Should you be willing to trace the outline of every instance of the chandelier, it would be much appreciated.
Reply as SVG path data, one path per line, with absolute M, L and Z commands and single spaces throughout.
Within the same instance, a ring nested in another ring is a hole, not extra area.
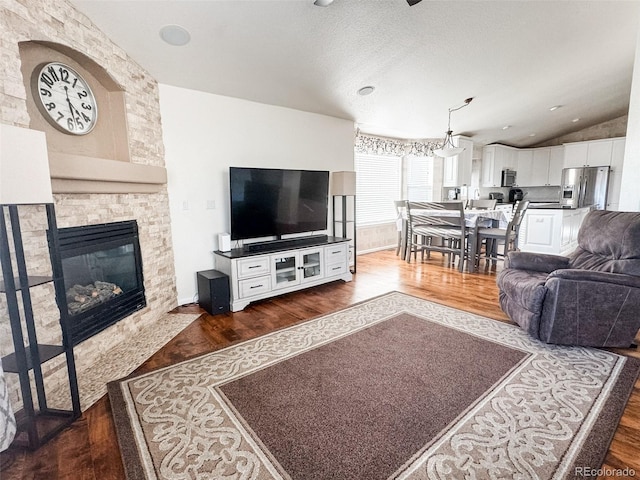
M 434 154 L 441 157 L 450 157 L 458 155 L 464 151 L 464 148 L 460 147 L 456 147 L 453 142 L 452 136 L 451 123 L 451 113 L 455 111 L 459 110 L 467 106 L 473 99 L 473 97 L 465 99 L 463 104 L 457 107 L 448 109 L 448 126 L 445 138 L 442 146 L 434 150 Z

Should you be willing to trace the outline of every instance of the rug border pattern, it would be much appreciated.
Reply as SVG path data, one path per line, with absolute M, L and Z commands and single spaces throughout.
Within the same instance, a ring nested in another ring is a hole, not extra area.
M 153 386 L 162 385 L 168 375 L 182 368 L 192 371 L 204 368 L 211 379 L 205 387 L 211 393 L 215 387 L 361 330 L 401 313 L 407 313 L 491 341 L 529 353 L 529 363 L 541 359 L 550 364 L 575 365 L 579 360 L 579 368 L 584 370 L 588 383 L 600 383 L 597 387 L 598 393 L 589 398 L 588 416 L 579 423 L 598 421 L 604 405 L 612 403 L 606 386 L 615 384 L 623 369 L 630 376 L 628 358 L 610 352 L 580 347 L 567 347 L 547 345 L 532 339 L 520 328 L 398 292 L 392 292 L 323 316 L 177 364 L 110 384 L 109 389 L 114 406 L 127 408 L 132 425 L 122 425 L 122 421 L 116 423 L 118 429 L 127 430 L 138 438 L 134 445 L 123 445 L 123 452 L 142 447 L 140 439 L 146 437 L 139 419 L 146 416 L 146 421 L 163 422 L 156 414 L 147 416 L 159 391 Z M 441 478 L 435 470 L 426 471 L 427 462 L 433 464 L 438 446 L 453 442 L 461 429 L 473 429 L 474 411 L 490 403 L 508 383 L 508 379 L 520 373 L 525 366 L 521 365 L 461 417 L 457 423 L 393 476 L 398 479 Z M 249 448 L 260 457 L 263 469 L 259 467 L 248 478 L 288 478 L 275 461 L 271 462 L 269 452 L 259 453 L 255 439 L 245 440 L 244 448 Z M 143 463 L 130 469 L 126 465 L 128 478 L 176 478 L 154 465 L 149 452 L 145 452 Z M 576 462 L 584 438 L 578 437 L 560 459 L 562 468 L 556 474 L 564 476 Z M 148 387 L 154 391 L 149 394 L 140 394 Z M 581 436 L 588 437 L 591 426 Z M 243 421 L 234 419 L 237 428 Z M 252 437 L 245 430 L 244 437 Z M 135 400 L 131 390 L 136 390 Z

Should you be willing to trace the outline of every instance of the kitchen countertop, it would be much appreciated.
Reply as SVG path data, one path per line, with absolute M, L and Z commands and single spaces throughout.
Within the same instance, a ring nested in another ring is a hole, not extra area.
M 553 209 L 572 210 L 576 210 L 580 208 L 591 208 L 590 206 L 586 207 L 578 207 L 564 206 L 558 203 L 530 203 L 528 207 L 530 209 Z

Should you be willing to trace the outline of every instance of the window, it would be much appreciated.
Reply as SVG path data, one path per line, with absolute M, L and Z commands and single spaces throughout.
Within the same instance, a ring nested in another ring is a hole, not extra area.
M 356 207 L 356 216 L 358 225 L 395 222 L 397 216 L 393 201 L 401 199 L 401 158 L 396 156 L 376 155 L 355 153 L 356 187 L 357 198 Z
M 404 157 L 405 163 L 404 175 L 406 187 L 406 199 L 412 201 L 433 201 L 433 157 L 408 155 Z

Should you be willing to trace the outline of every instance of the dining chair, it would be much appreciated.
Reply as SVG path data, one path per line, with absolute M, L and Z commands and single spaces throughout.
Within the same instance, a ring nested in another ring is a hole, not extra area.
M 495 209 L 497 204 L 497 200 L 493 199 L 494 200 L 488 199 L 470 199 L 467 206 L 470 209 L 476 209 L 491 210 Z
M 406 200 L 398 200 L 393 202 L 397 213 L 396 217 L 397 237 L 397 242 L 396 255 L 399 255 L 404 245 L 405 241 L 403 237 L 405 228 L 404 228 L 406 204 Z M 404 257 L 404 251 L 403 254 Z
M 528 200 L 517 201 L 510 220 L 506 228 L 478 228 L 477 233 L 477 246 L 476 250 L 480 256 L 482 244 L 484 243 L 485 251 L 485 267 L 489 266 L 490 261 L 494 266 L 499 259 L 503 260 L 509 251 L 514 251 L 518 250 L 518 239 L 520 226 L 529 204 Z M 502 253 L 498 250 L 501 246 L 503 247 Z
M 428 254 L 432 251 L 440 252 L 447 255 L 449 265 L 455 265 L 456 256 L 460 258 L 458 270 L 463 271 L 464 267 L 464 261 L 467 257 L 466 253 L 468 234 L 465 224 L 463 202 L 407 202 L 407 211 L 409 231 L 407 237 L 407 256 L 406 261 L 410 264 L 412 255 L 417 262 L 417 252 L 420 251 L 423 261 L 425 252 Z

